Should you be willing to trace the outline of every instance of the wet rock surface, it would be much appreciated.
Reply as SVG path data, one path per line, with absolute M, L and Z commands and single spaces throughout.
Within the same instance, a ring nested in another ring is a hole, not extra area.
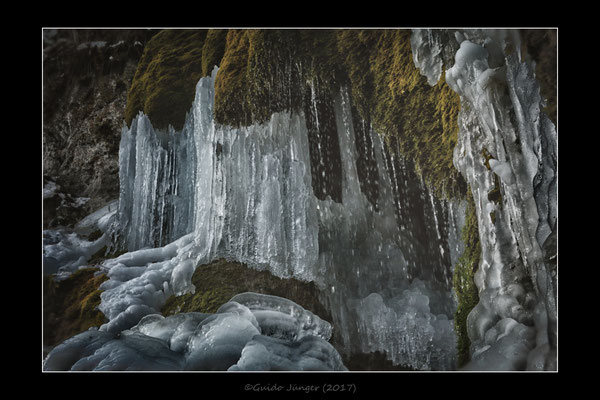
M 109 199 L 118 197 L 119 186 L 118 175 L 118 149 L 127 93 L 145 43 L 155 32 L 145 29 L 124 30 L 116 29 L 44 29 L 43 53 L 43 168 L 46 175 L 73 197 L 90 198 L 82 207 L 86 214 L 104 205 Z M 43 209 L 48 212 L 55 207 L 52 199 L 48 198 Z M 61 224 L 74 223 L 77 219 L 63 220 Z

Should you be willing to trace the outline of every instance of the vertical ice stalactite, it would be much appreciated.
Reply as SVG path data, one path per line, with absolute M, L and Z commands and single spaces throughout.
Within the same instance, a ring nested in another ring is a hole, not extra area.
M 121 190 L 119 206 L 120 230 L 130 251 L 148 247 L 162 246 L 189 232 L 190 226 L 186 223 L 190 199 L 189 193 L 179 193 L 180 168 L 178 164 L 187 165 L 187 163 L 179 161 L 181 150 L 179 135 L 172 130 L 166 133 L 155 131 L 147 117 L 141 114 L 133 120 L 130 130 L 124 128 L 120 152 L 120 163 L 122 167 L 120 172 Z

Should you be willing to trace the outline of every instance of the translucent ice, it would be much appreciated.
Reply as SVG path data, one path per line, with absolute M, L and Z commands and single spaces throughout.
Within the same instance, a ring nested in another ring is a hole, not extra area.
M 321 337 L 325 340 L 329 340 L 331 336 L 332 330 L 331 325 L 309 311 L 304 309 L 290 300 L 279 297 L 253 293 L 243 293 L 237 295 L 231 299 L 231 302 L 236 302 L 248 308 L 255 317 L 263 333 L 273 337 L 294 341 L 308 335 Z
M 393 347 L 393 361 L 421 369 L 443 369 L 447 366 L 455 364 L 454 354 L 445 350 L 456 346 L 456 340 L 453 328 L 453 322 L 444 314 L 436 315 L 432 313 L 429 305 L 430 299 L 434 297 L 420 280 L 415 280 L 411 286 L 403 291 L 401 295 L 387 300 L 387 304 L 379 294 L 373 293 L 357 303 L 359 317 L 357 324 L 365 334 L 365 350 L 374 345 L 380 351 L 386 351 L 381 345 L 385 343 Z
M 507 162 L 501 162 L 497 160 L 489 159 L 489 164 L 492 170 L 508 185 L 514 183 L 514 176 L 510 164 Z
M 430 30 L 421 29 L 419 30 L 414 30 L 411 36 L 411 47 L 413 58 L 415 64 L 427 78 L 428 83 L 432 86 L 436 84 L 440 79 L 443 67 L 443 58 L 440 56 L 443 49 L 443 45 L 439 35 L 432 35 Z
M 250 304 L 252 309 L 232 300 L 222 306 L 216 314 L 183 313 L 165 317 L 159 314 L 145 314 L 136 325 L 117 334 L 98 330 L 90 330 L 75 336 L 52 350 L 44 362 L 44 370 L 163 370 L 297 370 L 346 370 L 337 351 L 322 337 L 313 335 L 323 330 L 312 331 L 307 328 L 307 318 L 316 321 L 318 326 L 330 328 L 329 324 L 291 301 L 273 296 L 266 296 L 254 293 L 244 293 L 237 298 Z M 293 334 L 282 335 L 283 332 L 302 332 L 304 335 Z
M 118 200 L 113 200 L 103 207 L 92 213 L 84 218 L 76 224 L 75 223 L 74 230 L 81 235 L 88 235 L 98 229 L 102 232 L 107 232 L 111 223 L 116 214 L 118 206 Z
M 195 370 L 225 370 L 238 361 L 245 346 L 255 335 L 259 335 L 260 331 L 247 319 L 235 313 L 217 313 L 201 322 L 188 341 L 186 352 L 186 369 Z

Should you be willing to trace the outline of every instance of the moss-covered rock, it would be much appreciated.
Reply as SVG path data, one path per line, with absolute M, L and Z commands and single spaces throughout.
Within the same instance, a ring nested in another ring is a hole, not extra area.
M 98 268 L 85 268 L 77 271 L 63 281 L 56 281 L 53 275 L 44 275 L 43 300 L 43 342 L 44 346 L 52 347 L 68 338 L 93 327 L 98 327 L 106 322 L 105 316 L 97 309 L 101 300 L 99 287 L 101 283 L 108 279 L 104 274 L 96 275 Z
M 215 66 L 219 66 L 225 50 L 225 43 L 228 30 L 224 29 L 209 29 L 206 36 L 202 51 L 202 76 L 209 76 Z
M 458 128 L 457 120 L 460 107 L 460 98 L 447 85 L 443 76 L 435 86 L 429 86 L 426 79 L 414 65 L 410 43 L 410 30 L 371 30 L 343 32 L 339 35 L 339 46 L 346 56 L 345 63 L 355 104 L 363 119 L 371 121 L 374 128 L 384 136 L 393 151 L 398 151 L 404 156 L 412 160 L 418 173 L 438 197 L 460 197 L 464 191 L 464 180 L 453 165 L 453 150 L 457 142 Z
M 239 127 L 267 121 L 274 112 L 302 111 L 315 95 L 315 90 L 332 99 L 343 84 L 351 88 L 352 106 L 359 112 L 361 119 L 385 136 L 388 144 L 393 137 L 394 149 L 412 160 L 419 174 L 438 197 L 455 197 L 464 193 L 464 182 L 451 162 L 458 131 L 457 118 L 460 105 L 459 97 L 448 87 L 443 78 L 432 88 L 413 64 L 409 30 L 284 29 L 233 29 L 228 30 L 165 30 L 157 34 L 147 43 L 128 96 L 126 119 L 128 125 L 139 111 L 144 111 L 156 127 L 164 129 L 170 124 L 176 129 L 181 128 L 194 96 L 195 85 L 201 76 L 209 75 L 214 65 L 220 66 L 215 83 L 215 119 L 217 123 Z
M 248 291 L 288 298 L 306 309 L 311 311 L 322 318 L 331 321 L 330 315 L 325 308 L 319 301 L 319 290 L 315 284 L 294 279 L 284 279 L 274 276 L 270 272 L 254 270 L 241 263 L 220 259 L 209 264 L 199 265 L 192 276 L 192 282 L 196 288 L 195 293 L 178 296 L 171 296 L 166 302 L 161 311 L 166 316 L 181 312 L 196 312 L 215 313 L 220 306 L 228 301 L 237 294 Z
M 169 124 L 180 130 L 193 99 L 195 86 L 199 78 L 210 74 L 214 65 L 220 66 L 215 85 L 215 120 L 222 125 L 243 126 L 264 122 L 275 112 L 301 110 L 311 82 L 330 92 L 330 98 L 343 84 L 350 87 L 353 106 L 359 113 L 361 118 L 383 135 L 393 151 L 398 151 L 413 162 L 418 173 L 438 197 L 454 198 L 463 196 L 466 184 L 452 163 L 453 150 L 457 141 L 460 98 L 448 86 L 443 75 L 438 83 L 431 87 L 413 64 L 409 29 L 236 29 L 214 30 L 165 30 L 154 36 L 145 49 L 128 96 L 126 115 L 127 124 L 140 111 L 145 111 L 156 127 L 164 129 Z M 548 99 L 547 112 L 555 123 L 556 95 L 555 60 L 552 56 L 556 41 L 555 31 L 524 31 L 524 48 L 538 62 L 536 70 L 544 97 Z
M 479 301 L 478 290 L 474 282 L 474 275 L 478 268 L 481 255 L 481 248 L 479 237 L 478 223 L 474 201 L 469 188 L 467 199 L 467 205 L 465 226 L 462 231 L 462 240 L 465 246 L 465 250 L 458 260 L 454 270 L 453 285 L 458 301 L 458 306 L 455 313 L 454 324 L 457 340 L 458 367 L 464 366 L 470 359 L 470 341 L 467 332 L 467 318 L 472 309 L 476 306 Z
M 226 37 L 226 44 L 224 53 L 215 83 L 215 120 L 220 123 L 227 124 L 234 126 L 247 125 L 251 124 L 250 113 L 248 109 L 247 81 L 246 77 L 248 65 L 249 41 L 250 30 L 229 30 Z
M 231 30 L 227 33 L 225 48 L 215 86 L 215 118 L 218 123 L 236 126 L 245 126 L 266 121 L 272 113 L 293 110 L 298 111 L 302 109 L 304 95 L 308 89 L 306 82 L 318 79 L 329 87 L 339 88 L 339 66 L 335 30 L 271 30 L 251 29 L 249 30 Z
M 208 30 L 167 29 L 160 32 L 154 36 L 147 44 L 138 65 L 127 99 L 127 106 L 125 112 L 125 118 L 127 125 L 131 124 L 132 119 L 141 111 L 148 115 L 154 126 L 159 129 L 165 129 L 171 124 L 175 129 L 180 130 L 185 122 L 185 116 L 194 100 L 196 83 L 203 75 L 203 50 Z M 205 64 L 209 63 L 208 58 Z

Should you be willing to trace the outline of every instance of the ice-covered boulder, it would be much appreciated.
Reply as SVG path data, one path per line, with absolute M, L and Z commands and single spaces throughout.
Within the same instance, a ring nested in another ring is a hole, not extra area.
M 234 297 L 214 314 L 193 312 L 164 317 L 159 314 L 146 314 L 135 326 L 117 333 L 92 329 L 70 338 L 52 350 L 44 361 L 44 370 L 50 371 L 71 370 L 199 370 L 203 371 L 212 370 L 346 370 L 339 354 L 327 340 L 331 334 L 331 325 L 295 303 L 283 298 L 253 293 L 244 293 Z

